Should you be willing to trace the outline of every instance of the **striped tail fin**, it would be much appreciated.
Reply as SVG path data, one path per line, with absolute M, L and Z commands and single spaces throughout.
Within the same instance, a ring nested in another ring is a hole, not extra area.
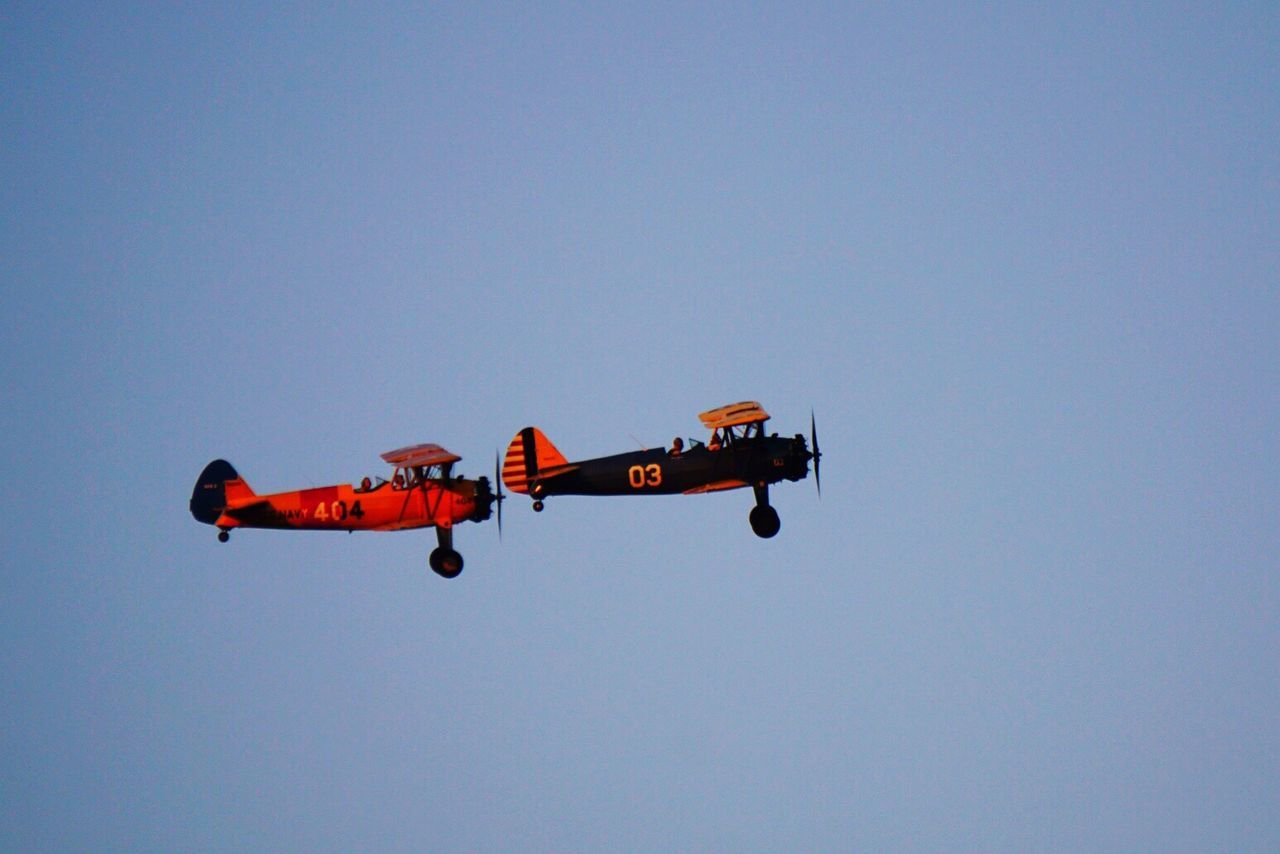
M 529 493 L 529 483 L 540 476 L 549 477 L 562 472 L 569 467 L 568 461 L 540 430 L 534 427 L 526 427 L 515 436 L 507 449 L 503 465 L 502 478 L 504 485 L 513 492 L 524 494 Z

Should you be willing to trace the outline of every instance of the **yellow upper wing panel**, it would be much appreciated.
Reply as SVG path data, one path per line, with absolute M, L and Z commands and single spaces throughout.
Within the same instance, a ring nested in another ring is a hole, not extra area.
M 763 409 L 759 403 L 752 401 L 744 401 L 701 413 L 699 417 L 704 425 L 709 429 L 713 430 L 768 420 L 770 416 Z

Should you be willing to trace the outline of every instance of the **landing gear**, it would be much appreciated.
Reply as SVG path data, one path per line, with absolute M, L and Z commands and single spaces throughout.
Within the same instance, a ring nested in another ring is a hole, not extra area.
M 775 509 L 768 505 L 758 505 L 753 507 L 749 515 L 749 519 L 752 529 L 756 535 L 762 538 L 770 538 L 776 535 L 780 529 L 780 519 Z
M 544 502 L 540 500 L 535 500 L 532 505 L 533 510 L 536 512 L 541 512 L 544 508 Z
M 462 571 L 464 563 L 461 554 L 453 549 L 452 526 L 436 526 L 438 545 L 429 555 L 429 564 L 432 570 L 442 577 L 448 579 L 456 578 Z
M 461 554 L 450 548 L 438 547 L 432 551 L 429 557 L 429 564 L 432 570 L 442 577 L 449 579 L 456 578 L 462 571 L 464 563 Z
M 229 532 L 225 530 L 220 530 L 217 536 L 218 541 L 221 543 L 225 543 L 229 541 Z
M 769 505 L 768 496 L 768 483 L 761 483 L 754 486 L 754 490 L 757 502 L 756 506 L 750 511 L 749 519 L 752 529 L 756 535 L 762 538 L 770 538 L 776 535 L 780 529 L 780 520 L 776 510 Z

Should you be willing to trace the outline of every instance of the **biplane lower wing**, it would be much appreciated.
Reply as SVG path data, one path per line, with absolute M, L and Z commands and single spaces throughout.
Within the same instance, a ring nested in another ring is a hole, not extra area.
M 746 481 L 733 479 L 714 482 L 683 491 L 684 495 L 693 495 L 744 488 L 750 485 Z

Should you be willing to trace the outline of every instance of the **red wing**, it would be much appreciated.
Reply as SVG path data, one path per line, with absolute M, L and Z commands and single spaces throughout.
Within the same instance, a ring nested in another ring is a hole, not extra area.
M 458 462 L 462 458 L 435 444 L 419 444 L 398 449 L 381 454 L 383 460 L 395 466 L 427 466 Z

